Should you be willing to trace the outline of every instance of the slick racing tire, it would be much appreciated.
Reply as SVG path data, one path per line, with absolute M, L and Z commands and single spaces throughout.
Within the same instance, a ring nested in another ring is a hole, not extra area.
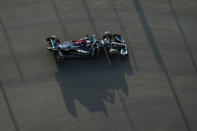
M 63 57 L 57 57 L 56 55 L 55 59 L 57 63 L 60 63 L 65 61 L 65 58 Z
M 60 39 L 58 38 L 56 38 L 56 42 L 59 43 L 60 43 Z
M 65 62 L 65 56 L 60 55 L 58 52 L 55 52 L 54 54 L 56 62 L 59 63 L 63 62 L 64 60 Z
M 116 49 L 111 48 L 109 51 L 109 55 L 112 56 L 118 56 L 119 54 L 118 50 Z
M 47 36 L 46 41 L 50 41 L 50 37 L 48 37 Z

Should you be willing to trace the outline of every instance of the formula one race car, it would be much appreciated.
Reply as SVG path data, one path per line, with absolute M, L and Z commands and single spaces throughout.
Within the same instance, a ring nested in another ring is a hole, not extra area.
M 109 56 L 113 55 L 126 56 L 128 55 L 127 46 L 121 35 L 117 34 L 112 34 L 106 31 L 103 37 L 103 40 L 97 40 L 94 34 L 90 34 L 79 40 L 68 41 L 61 43 L 59 39 L 55 36 L 51 36 L 46 39 L 49 42 L 50 46 L 51 47 L 47 47 L 47 49 L 53 52 L 55 56 L 57 62 L 60 62 L 65 60 L 65 58 L 76 57 L 91 57 L 98 56 L 104 54 L 104 48 L 107 52 Z

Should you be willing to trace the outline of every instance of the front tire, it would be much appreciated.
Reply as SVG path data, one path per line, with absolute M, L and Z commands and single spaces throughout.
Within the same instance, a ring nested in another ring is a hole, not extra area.
M 54 53 L 56 62 L 59 63 L 63 62 L 64 60 L 65 62 L 65 57 L 61 51 L 58 51 Z

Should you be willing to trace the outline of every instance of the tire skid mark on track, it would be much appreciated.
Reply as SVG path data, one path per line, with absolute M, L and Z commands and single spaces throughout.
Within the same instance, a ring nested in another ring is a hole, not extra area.
M 95 35 L 99 37 L 99 36 L 96 26 L 92 17 L 89 9 L 87 4 L 85 0 L 82 0 L 82 2 L 85 8 L 87 14 L 92 27 L 95 34 Z
M 153 54 L 155 58 L 155 59 L 159 65 L 160 69 L 162 69 L 165 76 L 168 82 L 172 93 L 178 107 L 179 111 L 180 114 L 183 120 L 188 131 L 191 131 L 191 129 L 188 121 L 184 112 L 184 111 L 177 94 L 176 91 L 176 90 L 172 81 L 170 77 L 166 66 L 164 62 L 158 47 L 157 46 L 157 45 L 148 22 L 143 9 L 139 0 L 132 0 L 131 2 L 133 3 L 136 9 L 136 11 L 142 26 L 145 32 L 145 34 L 147 38 L 149 44 L 152 50 Z
M 177 27 L 180 33 L 184 43 L 186 49 L 190 58 L 194 69 L 197 74 L 197 68 L 193 53 L 191 49 L 187 39 L 184 32 L 183 28 L 181 24 L 174 8 L 173 4 L 171 0 L 168 0 L 169 6 L 170 4 L 171 11 L 173 15 L 177 25 Z
M 12 46 L 12 44 L 8 34 L 5 27 L 2 19 L 0 15 L 0 24 L 2 28 L 3 33 L 5 37 L 8 47 L 10 51 L 10 53 L 12 57 L 15 64 L 16 68 L 21 80 L 22 80 L 23 83 L 25 83 L 25 80 L 23 75 L 18 61 L 16 55 Z
M 122 95 L 119 89 L 118 91 L 118 95 L 124 111 L 125 113 L 125 115 L 129 123 L 129 125 L 132 131 L 136 131 L 136 129 L 132 120 L 132 118 L 130 114 L 126 103 L 123 96 Z M 120 18 L 118 11 L 114 2 L 114 0 L 110 0 L 111 6 L 112 4 L 113 11 L 115 14 L 117 20 L 120 27 L 122 33 L 123 32 L 125 34 L 125 38 L 127 42 L 128 40 L 128 36 L 125 29 L 123 24 Z M 133 49 L 131 44 L 128 45 L 130 45 L 131 53 L 130 51 L 131 55 L 131 56 L 134 62 L 134 65 L 137 71 L 139 71 L 139 67 L 133 52 Z
M 98 33 L 97 29 L 92 17 L 89 9 L 87 4 L 85 0 L 82 0 L 82 2 L 84 6 L 87 13 L 89 19 L 94 32 L 96 36 L 100 37 Z M 110 66 L 112 66 L 112 63 L 110 58 L 106 50 L 106 47 L 104 50 L 107 61 Z
M 41 73 L 36 73 L 38 74 L 34 74 L 26 77 L 25 86 L 25 88 L 31 88 L 31 86 L 35 86 L 41 84 L 49 83 L 53 80 L 55 80 L 55 77 L 53 73 L 49 73 L 45 74 Z M 8 79 L 6 80 L 2 80 L 2 81 L 6 87 L 6 89 L 17 88 L 24 88 L 24 85 L 20 84 L 22 83 L 16 79 Z M 57 81 L 53 82 L 56 83 L 56 82 Z
M 118 95 L 123 108 L 123 109 L 125 113 L 125 115 L 129 123 L 130 127 L 132 131 L 136 131 L 136 126 L 135 128 L 132 118 L 131 120 L 131 115 L 130 114 L 126 103 L 124 98 L 121 93 L 119 89 L 118 91 Z
M 110 2 L 112 6 L 114 12 L 119 25 L 121 30 L 121 32 L 123 32 L 125 39 L 127 42 L 129 41 L 128 38 L 128 33 L 127 35 L 126 30 L 123 24 L 119 14 L 116 6 L 114 2 L 114 0 L 110 0 Z M 139 67 L 135 56 L 134 57 L 134 52 L 131 41 L 130 43 L 127 43 L 130 45 L 130 51 L 131 49 L 130 53 L 132 58 L 134 62 L 134 65 L 137 71 L 139 71 Z
M 54 10 L 59 24 L 62 31 L 64 35 L 64 38 L 67 40 L 69 38 L 66 28 L 65 28 L 60 15 L 58 10 L 57 5 L 55 1 L 56 0 L 51 0 L 52 4 Z
M 4 98 L 8 111 L 10 116 L 15 129 L 15 131 L 19 131 L 19 128 L 14 114 L 11 106 L 6 92 L 0 79 L 0 89 Z

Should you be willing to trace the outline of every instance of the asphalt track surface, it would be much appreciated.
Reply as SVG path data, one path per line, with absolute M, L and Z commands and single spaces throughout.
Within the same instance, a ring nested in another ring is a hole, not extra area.
M 197 131 L 197 125 L 197 59 L 197 0 L 98 0 L 15 0 L 1 0 L 0 9 L 0 131 Z M 61 64 L 56 64 L 52 53 L 46 50 L 47 44 L 44 39 L 50 35 L 57 35 L 62 41 L 67 40 L 78 39 L 89 33 L 94 33 L 100 39 L 105 30 L 122 33 L 124 38 L 128 43 L 129 51 L 129 55 L 128 59 L 111 58 L 105 57 L 81 59 L 69 59 L 65 62 Z

